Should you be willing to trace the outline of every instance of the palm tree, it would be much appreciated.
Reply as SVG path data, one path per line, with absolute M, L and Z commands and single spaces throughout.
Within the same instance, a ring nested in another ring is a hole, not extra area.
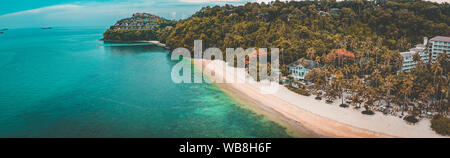
M 401 89 L 399 91 L 402 96 L 403 94 L 403 97 L 399 97 L 398 100 L 399 98 L 402 104 L 403 102 L 402 114 L 402 116 L 404 112 L 406 107 L 408 107 L 408 95 L 412 92 L 414 76 L 413 75 L 409 73 L 410 74 L 403 74 L 399 75 L 401 83 L 399 88 Z
M 347 65 L 345 65 L 343 69 L 344 77 L 345 78 L 349 78 L 351 72 L 351 68 Z
M 337 71 L 335 71 L 333 80 L 332 81 L 336 92 L 338 92 L 339 96 L 341 99 L 341 107 L 345 107 L 347 105 L 345 104 L 344 103 L 344 90 L 346 87 L 346 79 L 345 79 L 343 74 L 342 69 L 337 69 Z
M 310 48 L 308 48 L 307 51 L 307 58 L 311 60 L 314 60 L 316 56 L 316 50 L 312 47 Z
M 382 38 L 378 38 L 376 42 L 376 45 L 374 49 L 375 57 L 375 64 L 377 67 L 378 63 L 378 54 L 381 50 L 383 40 Z
M 419 110 L 422 111 L 425 109 L 425 112 L 428 112 L 429 108 L 429 103 L 430 95 L 431 97 L 434 93 L 434 89 L 432 85 L 430 84 L 428 84 L 424 90 L 419 94 Z
M 310 81 L 314 83 L 314 89 L 317 95 L 316 98 L 320 98 L 321 96 L 321 90 L 323 90 L 327 83 L 326 78 L 326 70 L 325 70 L 321 68 L 315 68 L 308 73 L 305 78 L 308 81 Z
M 436 80 L 438 76 L 439 78 L 438 73 L 442 72 L 442 68 L 439 62 L 434 62 L 431 66 L 431 70 L 433 73 L 433 84 L 435 87 L 435 92 L 436 92 L 432 100 L 432 104 L 434 105 L 435 104 L 434 100 L 437 98 L 436 94 L 438 94 L 439 90 L 438 91 L 439 86 L 437 85 L 436 84 Z
M 375 101 L 376 101 L 377 95 L 376 89 L 372 88 L 367 88 L 367 86 L 364 86 L 364 88 L 363 92 L 364 96 L 363 97 L 367 100 L 364 105 L 365 111 L 361 112 L 364 114 L 373 114 L 373 111 L 370 110 L 370 107 L 374 105 Z
M 435 99 L 436 98 L 437 98 L 439 102 L 439 107 L 440 111 L 444 111 L 443 110 L 447 111 L 447 109 L 443 109 L 442 103 L 443 95 L 447 93 L 449 84 L 448 79 L 449 76 L 443 73 L 448 73 L 446 69 L 446 68 L 450 67 L 448 66 L 449 62 L 448 63 L 449 59 L 446 53 L 447 52 L 444 52 L 439 54 L 436 61 L 433 65 L 434 65 L 433 69 L 434 75 L 434 82 L 436 87 Z M 436 96 L 438 93 L 439 95 L 440 96 Z M 435 80 L 437 79 L 438 81 Z
M 390 106 L 391 96 L 391 91 L 393 90 L 396 80 L 395 81 L 395 76 L 393 75 L 388 75 L 384 80 L 383 88 L 386 92 L 385 100 L 387 104 L 387 106 Z
M 441 88 L 439 102 L 440 112 L 444 112 L 448 111 L 448 108 L 446 108 L 442 101 L 443 101 L 444 96 L 448 91 L 449 85 L 449 81 L 447 77 L 442 78 L 443 82 L 442 86 L 440 86 Z
M 413 57 L 413 61 L 416 62 L 420 62 L 421 61 L 421 57 L 419 53 L 420 52 L 418 52 L 414 54 Z
M 352 104 L 357 106 L 358 107 L 363 102 L 362 98 L 364 94 L 362 93 L 365 91 L 364 87 L 365 83 L 356 75 L 353 75 L 352 81 L 351 82 L 349 86 L 350 86 L 350 90 L 352 95 L 350 96 Z

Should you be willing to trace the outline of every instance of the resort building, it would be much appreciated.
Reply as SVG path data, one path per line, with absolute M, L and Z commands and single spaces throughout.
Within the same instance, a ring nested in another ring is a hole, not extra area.
M 432 55 L 433 61 L 435 61 L 436 60 L 439 53 L 445 53 L 443 52 L 449 53 L 450 51 L 450 37 L 438 36 L 437 36 L 430 39 L 431 48 L 430 48 Z M 448 53 L 447 55 L 449 55 Z
M 304 80 L 307 74 L 313 69 L 319 67 L 319 64 L 316 62 L 311 60 L 301 59 L 293 63 L 289 64 L 289 69 L 291 73 L 291 76 L 296 80 Z
M 115 24 L 112 27 L 111 25 L 111 29 L 120 30 L 149 30 L 154 28 L 160 25 L 161 19 L 155 15 L 147 13 L 136 13 L 130 18 L 128 18 L 120 20 Z
M 419 53 L 420 56 L 422 61 L 427 62 L 428 62 L 429 58 L 428 54 L 425 52 L 426 48 L 426 45 L 428 41 L 427 37 L 424 37 L 424 41 L 423 44 L 417 44 L 415 48 L 411 48 L 409 51 L 400 53 L 403 58 L 402 67 L 400 71 L 405 72 L 410 72 L 411 70 L 412 69 L 416 67 L 417 63 L 417 62 L 414 61 L 413 58 L 416 53 Z
M 402 55 L 403 59 L 402 68 L 400 71 L 405 72 L 410 72 L 411 70 L 412 69 L 416 67 L 417 63 L 413 61 L 413 56 L 418 52 L 420 56 L 422 61 L 427 62 L 429 61 L 429 57 L 428 52 L 431 52 L 432 61 L 434 62 L 437 58 L 439 53 L 450 52 L 450 37 L 438 36 L 431 38 L 428 42 L 428 38 L 424 36 L 424 40 L 423 44 L 417 44 L 415 48 L 411 48 L 409 51 L 399 53 Z M 429 46 L 429 48 L 427 48 L 427 43 Z M 450 53 L 446 55 L 450 56 Z

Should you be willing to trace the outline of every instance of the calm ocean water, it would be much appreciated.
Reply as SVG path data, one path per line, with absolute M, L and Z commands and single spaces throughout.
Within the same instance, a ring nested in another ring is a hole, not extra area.
M 167 51 L 160 48 L 149 46 L 117 45 L 105 44 L 99 40 L 105 28 L 83 27 L 76 28 L 55 28 L 48 30 L 43 30 L 39 28 L 17 29 L 11 29 L 0 35 L 0 137 L 289 137 L 284 128 L 273 122 L 242 107 L 227 96 L 212 84 L 174 84 L 171 79 L 170 74 L 172 67 L 177 61 L 171 61 Z

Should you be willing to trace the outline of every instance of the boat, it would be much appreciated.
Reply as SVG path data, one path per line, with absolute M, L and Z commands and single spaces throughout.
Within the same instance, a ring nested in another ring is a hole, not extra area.
M 0 32 L 0 34 L 3 34 L 5 32 Z
M 52 29 L 52 27 L 43 27 L 40 29 Z
M 0 31 L 4 31 L 8 30 L 8 28 L 4 28 L 0 30 Z

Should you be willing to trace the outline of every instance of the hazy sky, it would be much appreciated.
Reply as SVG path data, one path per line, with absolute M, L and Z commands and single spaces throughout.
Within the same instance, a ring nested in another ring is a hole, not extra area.
M 222 5 L 226 3 L 233 4 L 244 4 L 247 2 L 257 1 L 258 2 L 271 0 L 23 0 L 19 1 L 11 0 L 0 0 L 0 28 L 9 27 L 7 28 L 28 27 L 57 26 L 108 26 L 113 24 L 119 19 L 131 16 L 132 13 L 139 12 L 149 12 L 170 19 L 178 19 L 188 17 L 203 6 L 214 5 Z M 433 1 L 450 2 L 450 0 L 430 0 Z

